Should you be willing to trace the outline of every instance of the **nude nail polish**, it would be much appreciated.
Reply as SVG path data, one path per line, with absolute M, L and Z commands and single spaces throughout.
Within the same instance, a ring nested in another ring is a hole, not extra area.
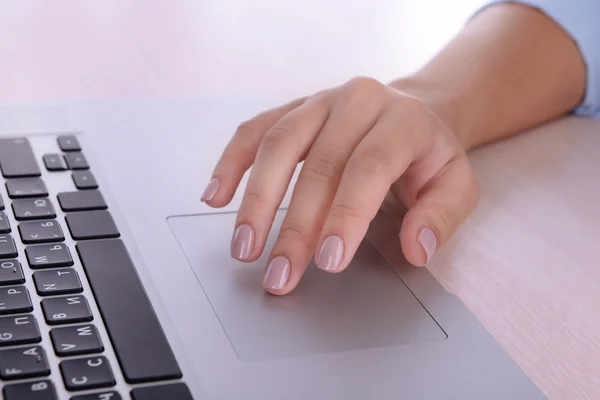
M 342 239 L 335 235 L 331 235 L 324 240 L 317 258 L 316 264 L 319 268 L 330 272 L 334 272 L 339 268 L 343 253 L 344 247 Z
M 208 184 L 203 193 L 201 199 L 201 201 L 209 201 L 213 199 L 217 192 L 219 188 L 219 179 L 215 177 L 213 177 Z
M 433 256 L 436 250 L 437 244 L 437 239 L 436 235 L 432 229 L 428 227 L 424 227 L 419 231 L 417 239 L 422 246 L 426 253 L 427 258 L 426 262 L 429 262 Z
M 232 257 L 241 261 L 242 261 L 248 258 L 252 252 L 254 240 L 254 231 L 248 224 L 244 224 L 239 226 L 235 231 L 233 236 L 230 249 Z
M 278 256 L 273 259 L 269 264 L 266 270 L 263 282 L 263 287 L 266 289 L 282 289 L 286 284 L 289 278 L 290 272 L 290 263 L 287 258 L 282 256 Z

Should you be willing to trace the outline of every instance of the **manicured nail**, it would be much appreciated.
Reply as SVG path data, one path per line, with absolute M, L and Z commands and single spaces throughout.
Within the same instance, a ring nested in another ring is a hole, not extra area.
M 282 289 L 286 284 L 289 278 L 290 272 L 290 263 L 287 258 L 282 256 L 278 256 L 273 259 L 268 266 L 266 270 L 263 283 L 263 287 L 266 289 Z
M 429 262 L 433 256 L 436 250 L 437 244 L 437 240 L 436 235 L 433 230 L 427 227 L 424 227 L 419 231 L 418 236 L 418 240 L 426 252 L 427 258 L 426 262 Z
M 213 199 L 217 192 L 219 188 L 219 180 L 217 177 L 213 177 L 208 184 L 203 193 L 201 199 L 201 201 L 209 201 Z
M 344 247 L 342 239 L 337 236 L 333 235 L 328 237 L 324 240 L 319 253 L 317 261 L 317 266 L 321 269 L 328 271 L 336 271 L 339 267 L 342 258 Z
M 236 259 L 242 261 L 246 259 L 250 256 L 253 247 L 254 237 L 254 232 L 252 228 L 248 225 L 244 224 L 245 225 L 241 225 L 236 229 L 232 239 L 231 246 L 231 256 Z

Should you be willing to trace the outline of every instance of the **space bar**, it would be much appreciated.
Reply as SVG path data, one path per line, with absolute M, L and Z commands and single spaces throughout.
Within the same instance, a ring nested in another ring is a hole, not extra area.
M 122 241 L 118 239 L 79 242 L 76 247 L 89 282 L 115 351 L 126 381 L 130 383 L 148 382 L 182 377 L 181 372 L 157 318 L 135 270 L 134 266 Z

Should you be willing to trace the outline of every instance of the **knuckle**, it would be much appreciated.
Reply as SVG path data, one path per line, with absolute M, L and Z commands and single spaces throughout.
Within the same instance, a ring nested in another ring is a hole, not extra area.
M 261 194 L 255 191 L 251 190 L 247 190 L 244 195 L 243 202 L 247 206 L 248 206 L 252 209 L 256 207 L 263 207 L 268 205 L 267 199 Z
M 414 124 L 413 128 L 417 129 L 422 134 L 428 130 L 426 125 L 430 119 L 429 116 L 429 109 L 419 98 L 406 95 L 402 95 L 396 103 L 391 107 L 391 111 L 403 120 L 405 124 L 410 123 Z
M 259 125 L 253 120 L 248 120 L 243 122 L 239 125 L 238 126 L 236 130 L 235 136 L 241 137 L 245 137 L 251 135 L 255 132 L 260 129 L 257 125 Z
M 387 151 L 379 147 L 374 146 L 354 154 L 349 160 L 347 165 L 350 170 L 357 170 L 372 175 L 384 175 L 390 170 L 391 159 Z
M 351 92 L 357 92 L 361 93 L 366 92 L 371 92 L 376 90 L 380 90 L 383 86 L 380 82 L 373 78 L 360 76 L 359 77 L 355 77 L 349 80 L 345 85 L 346 89 Z
M 354 113 L 358 112 L 364 115 L 376 115 L 387 100 L 384 89 L 386 86 L 373 78 L 363 77 L 357 77 L 350 80 L 343 85 L 339 102 L 335 104 L 335 107 L 341 107 L 346 112 Z
M 329 101 L 333 93 L 333 89 L 325 89 L 317 92 L 310 96 L 307 101 L 317 102 L 321 102 L 325 103 Z
M 303 167 L 303 171 L 309 179 L 317 181 L 322 181 L 329 183 L 337 181 L 341 175 L 341 167 L 334 161 L 335 157 L 330 157 L 326 154 L 320 154 L 306 161 Z
M 237 128 L 233 137 L 230 143 L 231 147 L 235 149 L 236 152 L 246 148 L 254 147 L 259 143 L 264 133 L 268 130 L 269 126 L 267 122 L 256 116 L 255 118 L 242 122 Z
M 266 136 L 269 136 L 275 138 L 284 139 L 289 136 L 293 133 L 294 129 L 287 124 L 282 121 L 282 122 L 277 124 L 273 126 Z
M 283 148 L 286 144 L 291 133 L 291 129 L 289 127 L 282 125 L 277 125 L 272 128 L 263 138 L 260 145 L 261 150 L 269 152 L 275 152 Z
M 359 207 L 355 207 L 347 204 L 340 203 L 338 204 L 333 204 L 330 209 L 329 215 L 333 218 L 338 219 L 342 221 L 350 221 L 359 219 L 360 215 L 359 211 Z
M 280 230 L 279 235 L 279 240 L 307 243 L 309 242 L 311 237 L 308 226 L 300 221 L 296 219 L 290 219 L 285 221 Z

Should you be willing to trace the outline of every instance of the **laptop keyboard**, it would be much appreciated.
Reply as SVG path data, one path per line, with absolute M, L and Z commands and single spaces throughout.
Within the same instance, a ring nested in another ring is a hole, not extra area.
M 56 136 L 56 151 L 48 154 L 36 154 L 28 138 L 0 139 L 0 167 L 4 180 L 5 191 L 0 191 L 0 375 L 3 398 L 7 400 L 52 400 L 56 399 L 89 400 L 114 400 L 123 399 L 144 400 L 165 399 L 188 400 L 193 398 L 182 379 L 182 373 L 140 280 L 106 201 L 75 135 Z M 64 191 L 65 184 L 52 187 L 57 177 L 64 180 L 67 175 L 71 183 L 72 190 Z

